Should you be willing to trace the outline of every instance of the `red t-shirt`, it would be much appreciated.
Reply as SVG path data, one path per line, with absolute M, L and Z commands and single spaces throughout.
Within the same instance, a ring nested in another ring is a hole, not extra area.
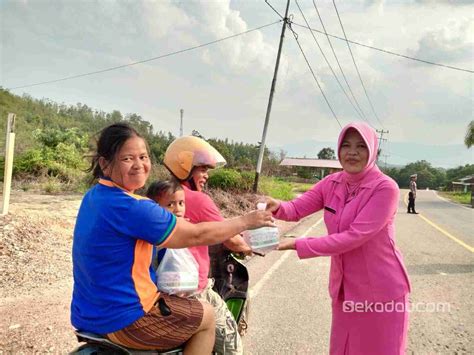
M 215 221 L 220 221 L 224 220 L 218 208 L 209 196 L 202 192 L 190 190 L 184 183 L 182 186 L 185 193 L 185 199 L 186 209 L 185 216 L 191 223 L 195 223 Z M 188 248 L 195 258 L 199 266 L 199 282 L 198 289 L 202 290 L 206 287 L 210 268 L 210 260 L 208 246 L 197 246 Z

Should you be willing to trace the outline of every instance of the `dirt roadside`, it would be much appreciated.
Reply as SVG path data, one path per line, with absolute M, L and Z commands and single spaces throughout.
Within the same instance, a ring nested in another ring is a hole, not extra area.
M 21 192 L 13 192 L 11 199 L 10 213 L 0 219 L 0 354 L 67 353 L 77 345 L 69 319 L 70 314 L 69 310 L 72 290 L 72 272 L 71 257 L 72 235 L 75 219 L 82 195 L 43 195 Z M 233 215 L 250 207 L 249 198 L 236 201 L 227 201 L 232 208 L 223 215 Z M 296 224 L 278 221 L 281 232 L 285 233 Z M 227 196 L 220 200 L 226 203 Z

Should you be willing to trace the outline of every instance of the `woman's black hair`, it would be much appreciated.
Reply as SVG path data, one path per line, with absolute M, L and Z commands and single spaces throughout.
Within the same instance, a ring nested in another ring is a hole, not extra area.
M 97 148 L 92 160 L 90 167 L 86 170 L 93 173 L 89 183 L 93 183 L 97 179 L 105 175 L 104 174 L 98 160 L 102 157 L 110 164 L 112 164 L 116 155 L 128 139 L 134 137 L 144 138 L 132 127 L 126 123 L 120 122 L 108 126 L 101 130 L 97 143 Z
M 174 193 L 183 189 L 180 183 L 176 179 L 167 180 L 157 181 L 153 182 L 148 188 L 146 194 L 147 197 L 156 201 L 162 196 L 166 193 Z
M 196 184 L 193 177 L 193 174 L 196 168 L 197 167 L 193 167 L 191 171 L 190 176 L 187 181 L 189 185 L 191 190 L 196 191 L 198 191 Z

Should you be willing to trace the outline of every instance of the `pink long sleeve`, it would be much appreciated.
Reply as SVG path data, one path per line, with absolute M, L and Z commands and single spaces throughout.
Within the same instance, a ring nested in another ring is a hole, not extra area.
M 324 186 L 327 182 L 326 180 L 322 180 L 313 186 L 312 188 L 296 199 L 288 202 L 282 202 L 278 210 L 273 215 L 278 219 L 289 221 L 296 221 L 320 210 L 324 207 L 323 202 L 323 197 L 322 193 Z
M 296 241 L 296 250 L 300 258 L 308 258 L 318 256 L 331 256 L 341 254 L 349 251 L 360 246 L 379 233 L 394 217 L 398 205 L 399 191 L 395 183 L 387 180 L 379 186 L 359 213 L 357 214 L 347 230 L 339 233 L 335 233 L 324 237 L 314 238 L 301 238 Z M 392 234 L 393 230 L 388 230 L 387 233 Z

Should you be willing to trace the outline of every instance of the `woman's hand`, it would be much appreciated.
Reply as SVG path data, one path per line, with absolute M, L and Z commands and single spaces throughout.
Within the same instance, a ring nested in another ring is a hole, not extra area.
M 268 196 L 264 196 L 259 202 L 267 203 L 266 204 L 266 211 L 272 212 L 272 213 L 276 212 L 279 208 L 281 203 L 282 202 L 278 200 Z
M 286 238 L 281 240 L 280 240 L 277 250 L 295 250 L 296 248 L 296 239 L 292 238 Z
M 250 229 L 254 229 L 262 227 L 276 227 L 276 226 L 273 221 L 272 215 L 270 212 L 266 211 L 253 211 L 249 213 L 248 213 L 241 217 L 243 218 L 246 225 L 245 229 L 249 230 Z
M 245 242 L 244 238 L 239 234 L 229 239 L 223 243 L 225 247 L 232 251 L 232 252 L 237 253 L 243 254 L 244 256 L 248 256 L 252 255 L 252 250 L 249 245 Z

